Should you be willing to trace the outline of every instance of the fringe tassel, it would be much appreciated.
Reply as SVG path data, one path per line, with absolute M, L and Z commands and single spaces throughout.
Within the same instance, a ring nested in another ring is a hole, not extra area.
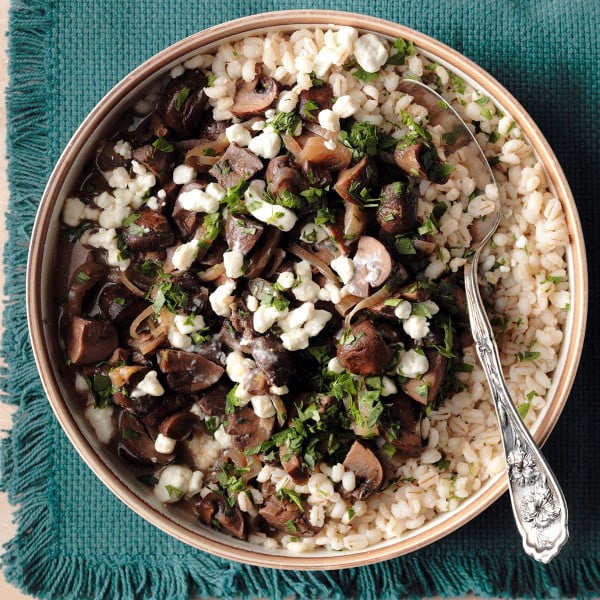
M 600 557 L 560 558 L 548 566 L 540 566 L 524 555 L 461 553 L 446 559 L 431 549 L 365 568 L 328 572 L 285 572 L 232 563 L 191 550 L 168 558 L 153 555 L 118 564 L 61 555 L 48 502 L 47 465 L 51 458 L 55 423 L 39 384 L 30 350 L 24 306 L 27 245 L 38 202 L 50 169 L 48 95 L 52 90 L 50 44 L 52 32 L 52 3 L 41 0 L 14 0 L 10 18 L 10 86 L 7 93 L 11 199 L 7 222 L 10 235 L 5 254 L 6 292 L 8 299 L 4 307 L 5 332 L 3 339 L 3 355 L 12 368 L 0 371 L 0 388 L 6 395 L 3 400 L 19 405 L 10 437 L 2 441 L 0 457 L 3 476 L 0 488 L 7 491 L 11 503 L 20 505 L 15 514 L 19 532 L 5 547 L 3 561 L 7 579 L 28 593 L 44 598 L 113 598 L 121 600 L 144 598 L 186 600 L 193 595 L 224 598 L 302 598 L 381 600 L 422 596 L 475 594 L 511 597 L 595 597 L 600 589 Z

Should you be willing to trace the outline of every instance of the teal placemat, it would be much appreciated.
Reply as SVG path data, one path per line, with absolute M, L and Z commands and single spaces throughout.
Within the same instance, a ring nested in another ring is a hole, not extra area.
M 10 235 L 5 257 L 6 289 L 4 355 L 9 366 L 2 382 L 11 402 L 19 405 L 12 434 L 3 444 L 3 487 L 20 507 L 17 512 L 18 536 L 5 548 L 4 563 L 8 579 L 31 594 L 46 598 L 183 599 L 193 595 L 230 597 L 379 598 L 431 595 L 460 595 L 470 590 L 482 595 L 555 597 L 600 595 L 600 517 L 597 508 L 599 494 L 600 440 L 597 429 L 595 358 L 599 340 L 596 296 L 600 293 L 593 260 L 600 252 L 598 178 L 599 153 L 600 5 L 597 1 L 509 1 L 499 2 L 418 0 L 293 1 L 139 0 L 13 0 L 10 18 L 10 87 L 8 95 L 10 208 L 7 221 Z M 591 266 L 591 315 L 586 350 L 575 388 L 561 419 L 545 450 L 565 489 L 571 516 L 571 541 L 557 560 L 545 568 L 523 555 L 505 497 L 465 528 L 429 548 L 405 557 L 370 567 L 327 573 L 280 572 L 227 562 L 199 552 L 173 540 L 135 515 L 109 493 L 78 457 L 51 414 L 36 373 L 27 337 L 24 297 L 26 252 L 35 211 L 50 170 L 75 128 L 101 96 L 129 70 L 159 50 L 189 34 L 234 17 L 280 8 L 341 8 L 383 17 L 418 29 L 458 49 L 490 71 L 522 101 L 548 137 L 567 172 L 586 228 Z

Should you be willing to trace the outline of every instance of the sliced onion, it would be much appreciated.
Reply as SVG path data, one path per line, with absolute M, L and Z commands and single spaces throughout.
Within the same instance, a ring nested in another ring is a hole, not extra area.
M 306 161 L 313 164 L 318 165 L 330 170 L 339 170 L 347 167 L 350 163 L 352 159 L 352 152 L 338 142 L 335 142 L 335 148 L 332 150 L 325 145 L 326 140 L 322 137 L 315 136 L 308 138 L 297 161 L 303 163 Z
M 122 272 L 120 275 L 119 281 L 128 288 L 131 292 L 137 296 L 141 297 L 145 297 L 146 293 L 140 289 L 132 282 L 128 278 L 125 273 Z
M 166 341 L 167 337 L 167 333 L 166 331 L 158 335 L 145 334 L 137 339 L 129 340 L 129 346 L 138 350 L 141 354 L 146 355 L 153 351 Z
M 145 321 L 150 316 L 154 315 L 154 308 L 151 304 L 143 310 L 133 321 L 130 326 L 129 334 L 132 339 L 136 339 L 140 338 L 140 334 L 138 333 L 138 329 L 144 320 Z
M 345 316 L 351 308 L 361 301 L 361 298 L 358 297 L 351 294 L 348 294 L 341 299 L 339 303 L 335 305 L 336 309 L 341 316 Z
M 285 147 L 290 154 L 294 157 L 294 159 L 298 160 L 302 152 L 302 148 L 295 138 L 288 134 L 284 134 L 281 136 Z
M 337 277 L 329 267 L 321 259 L 297 244 L 292 244 L 289 248 L 290 252 L 299 258 L 306 261 L 313 266 L 332 283 L 337 286 L 340 283 Z
M 199 143 L 185 153 L 185 164 L 196 167 L 200 167 L 211 166 L 219 161 L 220 155 L 227 147 L 229 143 L 225 135 L 221 135 L 218 139 L 213 141 L 209 140 L 199 140 Z M 209 149 L 214 152 L 215 156 L 208 156 L 204 153 Z
M 198 275 L 199 279 L 204 282 L 209 281 L 213 281 L 221 276 L 225 273 L 225 268 L 223 263 L 219 263 L 212 266 L 203 272 Z
M 391 286 L 385 285 L 374 294 L 360 301 L 345 318 L 345 327 L 348 327 L 356 313 L 367 308 L 374 306 L 384 301 L 391 296 L 392 292 Z
M 306 122 L 304 125 L 306 129 L 316 135 L 329 140 L 337 141 L 338 136 L 337 132 L 330 131 L 324 128 L 318 124 L 314 122 Z

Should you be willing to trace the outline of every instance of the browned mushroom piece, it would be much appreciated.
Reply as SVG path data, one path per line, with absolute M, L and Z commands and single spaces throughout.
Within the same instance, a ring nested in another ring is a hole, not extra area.
M 175 160 L 174 151 L 167 152 L 158 148 L 153 145 L 148 144 L 132 150 L 132 158 L 138 162 L 160 179 L 163 179 L 170 170 Z
M 390 398 L 393 402 L 390 412 L 390 422 L 380 424 L 380 430 L 385 440 L 403 455 L 413 457 L 419 456 L 423 449 L 420 432 L 417 406 L 413 400 L 402 394 L 398 394 Z
M 356 440 L 351 447 L 343 463 L 344 468 L 348 471 L 355 473 L 357 485 L 351 495 L 360 500 L 367 499 L 379 489 L 383 481 L 383 469 L 379 460 L 373 451 L 368 447 L 366 443 L 360 440 Z
M 147 306 L 147 302 L 142 298 L 133 294 L 125 285 L 118 283 L 106 285 L 102 290 L 98 298 L 98 306 L 103 319 L 114 322 L 118 326 L 128 326 L 135 317 Z
M 158 368 L 167 375 L 167 382 L 174 391 L 182 393 L 192 393 L 206 389 L 213 385 L 220 379 L 224 372 L 223 367 L 197 354 L 178 350 L 167 349 L 157 351 Z
M 354 274 L 347 286 L 348 291 L 355 296 L 366 297 L 369 295 L 369 289 L 378 287 L 384 283 L 392 273 L 392 260 L 390 254 L 382 243 L 373 237 L 367 236 L 361 236 L 358 242 L 357 250 L 353 258 L 354 268 Z
M 255 220 L 250 217 L 243 215 L 237 215 L 229 214 L 225 223 L 225 234 L 228 246 L 231 250 L 235 250 L 247 255 L 256 245 L 264 231 L 264 225 Z
M 328 169 L 322 166 L 316 164 L 312 164 L 308 162 L 304 162 L 302 165 L 302 172 L 305 179 L 309 182 L 311 187 L 319 188 L 321 189 L 325 188 L 331 184 L 333 180 L 332 172 Z
M 116 152 L 114 148 L 115 142 L 113 140 L 104 142 L 98 149 L 96 153 L 96 158 L 95 160 L 97 168 L 102 171 L 111 171 L 119 167 L 122 167 L 126 165 L 128 161 L 120 154 Z
M 194 414 L 187 411 L 180 411 L 169 416 L 160 423 L 159 428 L 159 432 L 163 435 L 172 439 L 181 440 L 188 436 L 191 432 L 194 425 L 197 421 L 197 418 Z
M 412 240 L 413 245 L 417 251 L 423 254 L 430 255 L 434 253 L 437 247 L 436 243 L 425 238 L 417 238 Z
M 123 232 L 123 239 L 127 246 L 135 252 L 162 249 L 171 246 L 175 241 L 175 237 L 168 220 L 165 216 L 158 212 L 151 210 L 145 210 L 140 213 L 138 218 L 127 228 Z
M 177 200 L 173 203 L 172 218 L 183 240 L 188 241 L 200 225 L 202 215 L 197 212 L 184 209 L 181 205 L 179 200 L 179 196 L 184 193 L 197 189 L 202 190 L 205 186 L 197 182 L 192 182 L 183 186 L 179 191 Z
M 292 370 L 290 354 L 283 346 L 279 339 L 275 335 L 268 334 L 256 338 L 252 345 L 252 356 L 258 366 L 265 375 L 270 385 L 279 387 L 285 385 L 290 378 Z
M 152 112 L 142 120 L 136 128 L 136 129 L 129 133 L 129 138 L 134 145 L 142 145 L 147 144 L 158 138 L 168 136 L 169 131 L 162 119 L 156 112 Z
M 435 400 L 445 376 L 448 359 L 440 354 L 437 350 L 431 349 L 425 349 L 425 355 L 429 364 L 429 369 L 420 379 L 411 379 L 402 385 L 402 387 L 406 394 L 416 401 L 426 406 Z
M 423 302 L 427 300 L 431 297 L 431 291 L 429 287 L 418 282 L 408 284 L 400 289 L 396 295 L 405 300 L 412 302 Z
M 113 399 L 114 403 L 137 416 L 143 416 L 155 410 L 162 401 L 162 398 L 145 394 L 139 396 L 131 394 L 137 385 L 141 382 L 150 370 L 150 367 L 135 365 L 127 365 L 123 366 L 118 366 L 110 370 L 109 375 L 113 389 Z
M 377 182 L 377 170 L 374 162 L 367 157 L 363 157 L 360 161 L 353 166 L 345 169 L 339 173 L 334 189 L 345 201 L 358 204 L 364 204 L 370 197 L 371 191 Z
M 377 329 L 370 320 L 365 320 L 351 326 L 341 337 L 337 350 L 337 356 L 344 368 L 353 373 L 359 375 L 368 376 L 381 374 L 393 357 L 391 350 L 385 343 Z
M 399 145 L 394 152 L 394 160 L 397 166 L 401 168 L 407 174 L 423 179 L 427 179 L 435 183 L 442 184 L 447 182 L 448 176 L 444 174 L 443 164 L 440 160 L 435 149 L 430 147 L 421 141 L 407 146 Z
M 87 295 L 98 283 L 104 279 L 108 271 L 107 265 L 94 261 L 94 255 L 90 253 L 87 261 L 79 266 L 74 270 L 70 280 L 69 289 L 67 296 L 67 311 L 69 315 L 80 315 L 83 310 L 84 301 Z
M 307 483 L 310 477 L 308 472 L 304 469 L 301 457 L 297 455 L 293 455 L 287 460 L 282 460 L 288 451 L 286 447 L 280 450 L 280 455 L 281 465 L 295 483 L 299 485 L 303 485 Z
M 224 496 L 212 492 L 197 501 L 195 509 L 199 520 L 204 523 L 222 530 L 239 539 L 243 540 L 247 539 L 248 534 L 246 521 L 244 515 L 237 505 L 231 507 Z
M 382 190 L 381 195 L 381 201 L 377 209 L 377 220 L 381 228 L 388 233 L 395 235 L 405 233 L 413 229 L 416 223 L 417 203 L 416 195 L 412 186 L 399 181 L 385 186 Z
M 265 230 L 251 257 L 250 262 L 245 275 L 248 279 L 259 277 L 267 267 L 274 259 L 279 249 L 278 246 L 284 233 L 278 228 L 268 225 Z
M 310 525 L 305 513 L 292 501 L 282 497 L 275 496 L 275 488 L 271 485 L 263 485 L 262 493 L 265 499 L 264 505 L 260 508 L 258 512 L 271 527 L 277 530 L 304 537 L 310 537 L 314 536 L 318 529 Z
M 132 354 L 130 350 L 124 348 L 118 347 L 113 352 L 109 358 L 106 361 L 109 365 L 113 367 L 122 365 L 130 361 Z
M 244 377 L 242 386 L 249 394 L 258 396 L 267 395 L 269 394 L 270 386 L 268 381 L 264 373 L 259 369 L 253 368 L 248 370 Z
M 252 153 L 245 149 L 241 148 L 235 144 L 230 144 L 220 160 L 208 171 L 218 182 L 222 186 L 227 189 L 236 185 L 244 180 L 248 180 L 264 167 L 261 160 Z
M 208 416 L 221 416 L 225 415 L 226 400 L 226 396 L 230 389 L 228 385 L 222 382 L 220 382 L 210 388 L 197 394 L 192 397 L 194 403 Z
M 462 322 L 468 322 L 468 309 L 465 291 L 457 284 L 450 280 L 443 280 L 438 283 L 435 295 L 435 301 L 445 310 Z
M 262 418 L 257 416 L 251 406 L 246 406 L 228 417 L 228 422 L 225 428 L 226 433 L 232 436 L 232 443 L 235 448 L 241 451 L 257 446 L 269 439 L 273 431 L 275 422 L 275 417 Z
M 307 188 L 307 182 L 302 175 L 289 155 L 281 155 L 270 160 L 267 166 L 265 176 L 268 191 L 273 197 L 282 196 L 287 192 L 293 194 L 297 194 Z
M 230 110 L 235 116 L 244 118 L 263 114 L 273 103 L 277 97 L 278 91 L 278 87 L 277 83 L 274 79 L 262 76 L 258 73 L 252 82 L 243 82 L 237 89 L 234 99 L 234 103 Z
M 298 111 L 303 120 L 307 121 L 318 122 L 318 111 L 326 109 L 330 109 L 333 103 L 333 88 L 328 84 L 324 84 L 320 86 L 313 86 L 307 90 L 303 90 L 299 96 L 299 102 Z
M 204 112 L 208 99 L 203 90 L 207 82 L 207 78 L 201 70 L 186 70 L 183 74 L 170 80 L 162 91 L 157 108 L 157 112 L 161 117 L 166 125 L 181 136 L 190 135 L 198 124 Z
M 230 320 L 232 326 L 235 331 L 243 335 L 253 335 L 253 318 L 252 314 L 247 307 L 244 299 L 237 296 L 229 306 L 231 311 Z
M 321 137 L 314 135 L 307 139 L 298 157 L 298 161 L 307 175 L 308 180 L 314 179 L 314 173 L 317 167 L 331 171 L 337 171 L 347 168 L 352 159 L 352 151 L 338 142 L 333 142 L 334 147 L 331 149 L 332 142 Z M 312 171 L 312 175 L 308 174 Z
M 141 464 L 160 465 L 165 465 L 171 463 L 175 458 L 175 454 L 166 454 L 160 453 L 155 450 L 154 443 L 141 422 L 128 412 L 122 411 L 119 416 L 118 429 L 121 438 L 117 448 L 119 456 L 127 460 Z
M 139 415 L 139 420 L 143 423 L 152 439 L 156 439 L 159 432 L 159 426 L 167 417 L 176 412 L 179 412 L 189 404 L 189 400 L 186 396 L 180 395 L 166 395 L 158 398 L 157 406 L 147 414 Z
M 108 358 L 119 344 L 117 329 L 112 323 L 97 319 L 88 319 L 78 316 L 73 316 L 69 323 L 66 347 L 68 356 L 72 364 L 82 365 L 100 362 Z

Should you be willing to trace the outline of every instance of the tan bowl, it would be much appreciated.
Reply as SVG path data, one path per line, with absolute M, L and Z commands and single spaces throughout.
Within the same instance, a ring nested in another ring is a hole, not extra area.
M 547 142 L 532 119 L 506 89 L 482 69 L 454 50 L 418 32 L 393 23 L 359 14 L 316 10 L 295 10 L 250 16 L 211 28 L 191 36 L 162 51 L 129 74 L 107 94 L 91 112 L 73 136 L 53 171 L 41 202 L 32 236 L 27 275 L 27 308 L 33 350 L 44 388 L 60 424 L 83 459 L 110 490 L 134 511 L 165 532 L 190 545 L 219 556 L 250 564 L 288 569 L 332 569 L 363 565 L 408 553 L 432 543 L 460 527 L 485 509 L 507 490 L 506 475 L 499 475 L 466 500 L 453 512 L 440 515 L 422 527 L 395 540 L 388 540 L 363 550 L 343 552 L 315 552 L 303 555 L 292 555 L 282 550 L 275 552 L 237 540 L 198 524 L 183 510 L 171 507 L 167 510 L 116 460 L 99 445 L 87 422 L 74 409 L 75 394 L 61 372 L 65 361 L 58 345 L 55 308 L 52 301 L 53 266 L 60 211 L 67 194 L 92 148 L 109 130 L 114 118 L 145 86 L 200 49 L 213 49 L 226 39 L 269 31 L 291 31 L 305 25 L 347 25 L 393 38 L 400 36 L 410 40 L 441 63 L 462 73 L 466 80 L 485 90 L 505 111 L 512 115 L 545 166 L 551 183 L 563 204 L 571 238 L 568 260 L 572 299 L 563 345 L 546 407 L 534 427 L 533 434 L 538 443 L 543 443 L 551 432 L 563 408 L 574 379 L 581 353 L 586 321 L 588 288 L 586 258 L 582 233 L 575 203 L 563 172 Z

